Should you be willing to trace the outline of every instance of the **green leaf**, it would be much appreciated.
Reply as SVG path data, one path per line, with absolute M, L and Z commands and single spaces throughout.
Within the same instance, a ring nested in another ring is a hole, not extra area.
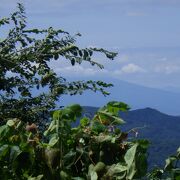
M 78 118 L 79 117 L 81 116 L 82 108 L 79 104 L 74 104 L 70 106 L 67 106 L 67 108 L 71 109 L 75 114 Z
M 38 177 L 29 177 L 28 180 L 40 180 L 45 176 L 41 175 L 36 176 Z
M 99 172 L 100 172 L 104 170 L 106 165 L 102 162 L 99 162 L 95 165 L 93 170 L 98 173 Z
M 4 126 L 0 126 L 0 141 L 1 139 L 0 143 L 1 142 L 3 138 L 10 137 L 11 135 L 11 128 L 7 125 L 2 125 Z
M 90 176 L 91 180 L 98 180 L 98 176 L 96 172 L 94 171 L 93 170 L 90 174 Z
M 92 131 L 94 131 L 96 133 L 100 133 L 105 131 L 106 130 L 106 126 L 97 121 L 94 121 L 92 124 Z
M 74 180 L 86 180 L 84 178 L 80 177 L 74 177 L 70 179 Z
M 53 116 L 53 120 L 59 120 L 61 116 L 62 110 L 56 110 L 58 111 L 54 111 Z
M 120 125 L 125 123 L 126 122 L 122 119 L 116 116 L 110 112 L 109 112 L 106 110 L 100 110 L 99 112 L 98 110 L 98 115 L 102 116 L 100 117 L 103 121 L 103 119 L 109 121 L 107 125 Z
M 139 145 L 140 147 L 144 149 L 148 149 L 149 145 L 150 144 L 148 140 L 144 139 L 140 139 L 136 141 Z
M 115 114 L 116 115 L 118 115 L 119 111 L 127 111 L 131 108 L 126 104 L 122 102 L 112 101 L 108 103 L 107 106 L 108 111 Z
M 120 180 L 122 180 L 126 179 L 126 176 L 127 166 L 119 163 L 115 164 L 113 164 L 107 168 L 107 171 L 105 175 L 106 179 L 110 179 L 112 178 Z
M 66 155 L 65 153 L 63 160 L 64 158 L 64 164 L 65 164 L 67 169 L 71 168 L 72 165 L 73 167 L 76 156 L 76 152 L 72 150 L 70 150 Z
M 15 125 L 15 121 L 12 120 L 8 120 L 6 124 L 10 127 L 16 126 Z
M 4 145 L 0 145 L 0 160 L 2 160 L 2 158 L 8 155 L 9 155 L 9 148 L 10 150 L 9 145 L 5 144 Z
M 126 179 L 127 171 L 127 166 L 126 166 L 122 164 L 118 163 L 119 164 L 116 164 L 112 170 L 113 170 L 113 176 L 120 180 L 122 180 Z
M 88 126 L 90 122 L 89 118 L 85 117 L 80 120 L 80 124 L 83 128 L 84 127 Z
M 58 138 L 55 136 L 54 136 L 50 139 L 49 144 L 52 148 L 53 147 L 59 142 L 59 138 Z
M 44 132 L 44 136 L 47 136 L 54 133 L 56 129 L 57 126 L 54 120 L 52 121 L 51 121 L 50 125 L 46 131 Z
M 132 164 L 134 160 L 135 162 L 135 157 L 138 145 L 136 142 L 130 149 L 128 149 L 124 157 L 125 161 L 129 168 Z
M 132 180 L 133 180 L 135 175 L 137 171 L 135 161 L 131 162 L 133 163 L 128 167 L 127 175 L 127 179 Z
M 10 161 L 14 161 L 21 153 L 22 152 L 19 147 L 20 146 L 12 146 L 10 150 Z
M 177 159 L 177 157 L 175 156 L 170 156 L 167 160 L 166 158 L 166 163 L 164 169 L 167 170 L 167 171 L 172 169 L 173 167 L 174 169 L 174 163 Z
M 113 138 L 111 135 L 101 134 L 99 135 L 94 137 L 96 142 L 100 143 L 105 142 L 111 142 Z
M 60 171 L 60 179 L 63 180 L 68 180 L 69 178 L 68 174 L 64 171 Z

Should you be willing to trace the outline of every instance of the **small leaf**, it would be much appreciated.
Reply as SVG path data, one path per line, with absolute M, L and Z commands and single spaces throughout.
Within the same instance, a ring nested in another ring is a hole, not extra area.
M 76 65 L 75 64 L 75 59 L 73 57 L 71 61 L 72 66 Z
M 170 170 L 174 167 L 174 163 L 177 159 L 178 158 L 174 156 L 170 156 L 167 160 L 166 158 L 166 163 L 164 169 L 166 170 Z
M 1 146 L 0 149 L 0 158 L 1 160 L 3 156 L 4 158 L 9 152 L 9 145 L 5 144 Z
M 28 180 L 41 180 L 43 177 L 43 175 L 39 175 L 36 177 L 28 177 Z
M 81 50 L 77 51 L 79 52 L 79 56 L 82 57 L 83 55 L 83 54 Z
M 59 55 L 57 54 L 56 55 L 55 53 L 54 58 L 56 61 L 59 57 Z
M 61 180 L 65 180 L 69 179 L 69 178 L 68 174 L 64 171 L 60 171 L 60 176 Z
M 15 122 L 12 120 L 8 120 L 6 124 L 11 127 L 15 126 Z
M 80 125 L 83 127 L 88 126 L 90 122 L 89 118 L 85 117 L 80 120 Z
M 57 126 L 54 120 L 50 123 L 50 125 L 46 131 L 44 132 L 44 136 L 48 136 L 49 134 L 54 133 L 55 130 Z
M 53 147 L 58 143 L 59 140 L 60 139 L 54 136 L 50 139 L 49 144 L 52 148 Z

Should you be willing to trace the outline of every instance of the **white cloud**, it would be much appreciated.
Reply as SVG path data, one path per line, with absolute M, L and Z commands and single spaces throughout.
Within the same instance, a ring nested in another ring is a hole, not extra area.
M 115 74 L 120 74 L 124 73 L 129 74 L 142 72 L 146 72 L 143 68 L 135 64 L 131 63 L 129 64 L 128 64 L 124 66 L 119 70 L 114 71 Z
M 180 66 L 175 64 L 162 64 L 155 67 L 155 72 L 160 73 L 170 74 L 174 73 L 178 73 L 179 72 L 180 74 Z

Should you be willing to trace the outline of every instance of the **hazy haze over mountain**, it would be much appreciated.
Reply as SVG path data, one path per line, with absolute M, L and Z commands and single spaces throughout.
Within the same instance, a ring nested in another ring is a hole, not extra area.
M 73 96 L 70 97 L 65 95 L 59 103 L 62 105 L 70 103 L 78 103 L 85 106 L 90 106 L 99 107 L 104 105 L 109 101 L 115 100 L 120 101 L 122 101 L 128 104 L 129 104 L 132 109 L 136 109 L 148 107 L 154 108 L 158 110 L 167 114 L 176 115 L 180 115 L 180 93 L 175 93 L 167 91 L 160 90 L 158 89 L 145 87 L 130 83 L 129 83 L 115 79 L 108 79 L 107 83 L 108 82 L 113 83 L 115 86 L 107 90 L 111 93 L 109 96 L 105 97 L 99 93 L 87 92 L 86 91 L 83 95 Z

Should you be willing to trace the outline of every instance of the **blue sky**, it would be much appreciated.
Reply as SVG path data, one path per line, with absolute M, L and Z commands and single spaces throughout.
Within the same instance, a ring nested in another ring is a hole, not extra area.
M 105 57 L 98 56 L 97 60 L 105 65 L 105 69 L 101 71 L 98 69 L 86 64 L 82 66 L 75 66 L 73 67 L 69 64 L 60 62 L 57 64 L 52 63 L 51 66 L 56 69 L 57 72 L 67 77 L 86 78 L 92 79 L 95 77 L 114 78 L 150 87 L 165 89 L 172 91 L 180 92 L 180 19 L 180 0 L 90 0 L 38 0 L 34 1 L 30 0 L 23 1 L 9 0 L 0 0 L 0 16 L 6 16 L 14 10 L 16 6 L 16 2 L 24 2 L 28 18 L 28 22 L 31 27 L 40 27 L 40 28 L 52 26 L 56 28 L 60 28 L 70 32 L 72 34 L 79 32 L 83 35 L 78 39 L 78 43 L 81 47 L 94 46 L 101 47 L 118 52 L 119 54 L 117 58 L 113 61 L 107 61 Z

